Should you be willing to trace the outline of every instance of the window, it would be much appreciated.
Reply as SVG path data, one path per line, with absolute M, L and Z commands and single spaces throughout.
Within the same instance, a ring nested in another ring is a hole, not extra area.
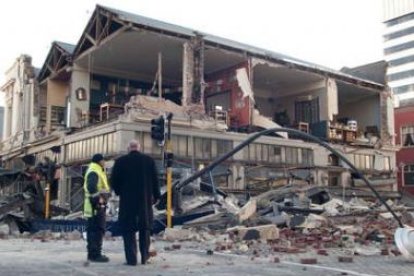
M 414 13 L 411 13 L 404 15 L 400 17 L 390 20 L 386 22 L 385 23 L 387 27 L 389 27 L 403 23 L 411 20 L 414 19 Z
M 232 145 L 232 141 L 226 140 L 217 140 L 217 155 L 220 156 L 232 150 L 233 149 Z
M 384 171 L 391 171 L 391 164 L 390 157 L 385 156 L 384 159 Z
M 409 71 L 405 71 L 388 75 L 388 81 L 394 81 L 409 78 L 413 76 L 414 76 L 414 70 L 407 70 Z
M 413 147 L 414 145 L 414 126 L 403 126 L 401 130 L 401 145 L 403 145 L 405 147 Z
M 387 48 L 384 50 L 384 54 L 386 54 L 386 55 L 402 51 L 408 49 L 410 49 L 414 47 L 414 41 L 410 41 L 410 42 L 405 43 L 394 46 Z
M 319 122 L 319 100 L 317 96 L 316 98 L 308 101 L 296 101 L 295 104 L 295 118 L 296 122 L 300 122 L 313 123 Z
M 286 163 L 289 164 L 298 164 L 298 148 L 288 147 L 285 148 L 286 156 Z
M 268 150 L 269 148 L 269 162 L 278 163 L 282 163 L 282 147 L 277 146 L 269 145 Z
M 194 150 L 196 158 L 207 159 L 211 159 L 211 139 L 207 138 L 203 138 L 197 137 L 195 138 L 194 139 Z
M 188 156 L 187 151 L 188 145 L 187 140 L 187 136 L 177 135 L 171 135 L 171 142 L 173 151 L 175 155 L 182 157 L 186 157 Z
M 410 28 L 406 28 L 400 31 L 395 32 L 385 35 L 384 36 L 384 41 L 386 41 L 401 37 L 414 33 L 414 27 L 408 27 Z
M 400 65 L 401 65 L 412 62 L 414 61 L 414 55 L 410 55 L 412 56 L 401 57 L 403 58 L 398 58 L 394 60 L 391 60 L 388 62 L 390 67 L 394 67 Z
M 374 155 L 355 154 L 354 157 L 354 165 L 359 169 L 368 170 L 373 169 L 374 159 Z
M 394 93 L 395 94 L 400 94 L 405 93 L 411 91 L 413 91 L 414 89 L 414 84 L 408 84 L 410 85 L 406 85 L 393 88 L 392 90 Z
M 303 148 L 302 150 L 301 148 L 301 155 L 302 159 L 301 161 L 302 165 L 313 165 L 313 151 L 311 149 L 307 149 Z
M 405 166 L 404 167 L 404 185 L 414 185 L 414 164 L 410 164 Z

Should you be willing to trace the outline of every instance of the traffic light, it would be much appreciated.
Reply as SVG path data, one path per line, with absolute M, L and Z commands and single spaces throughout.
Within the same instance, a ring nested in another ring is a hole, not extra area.
M 163 116 L 158 117 L 160 118 L 152 119 L 151 122 L 151 138 L 159 142 L 159 144 L 163 144 L 165 139 L 165 120 Z

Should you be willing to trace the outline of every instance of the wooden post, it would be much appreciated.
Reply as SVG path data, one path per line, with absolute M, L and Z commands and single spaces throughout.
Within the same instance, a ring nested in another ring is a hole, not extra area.
M 158 91 L 159 99 L 163 98 L 162 97 L 162 54 L 160 51 L 158 54 Z

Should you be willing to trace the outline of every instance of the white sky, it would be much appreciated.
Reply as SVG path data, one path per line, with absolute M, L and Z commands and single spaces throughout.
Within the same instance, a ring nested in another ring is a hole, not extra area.
M 264 48 L 336 69 L 346 66 L 351 67 L 383 59 L 382 48 L 382 18 L 381 1 L 377 0 L 255 0 L 251 1 L 233 0 L 210 0 L 206 1 L 188 0 L 104 0 L 100 1 L 86 0 L 25 0 L 0 1 L 0 86 L 5 82 L 4 73 L 21 53 L 32 55 L 34 66 L 41 67 L 45 59 L 52 41 L 56 40 L 76 44 L 79 39 L 94 8 L 96 3 L 187 27 Z

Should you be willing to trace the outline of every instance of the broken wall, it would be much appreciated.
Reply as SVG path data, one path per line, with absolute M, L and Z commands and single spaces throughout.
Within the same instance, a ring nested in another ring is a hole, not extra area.
M 295 114 L 295 103 L 299 101 L 308 101 L 313 100 L 317 98 L 319 105 L 319 121 L 327 120 L 329 118 L 327 110 L 327 101 L 328 103 L 327 94 L 327 89 L 324 87 L 311 90 L 307 90 L 293 96 L 287 96 L 280 98 L 275 99 L 275 107 L 274 112 L 280 112 L 286 110 L 292 125 L 296 121 Z
M 351 118 L 357 120 L 358 129 L 364 130 L 368 126 L 372 126 L 374 125 L 378 127 L 379 132 L 381 128 L 380 119 L 380 100 L 378 94 L 377 96 L 373 96 L 357 101 L 353 101 L 345 104 L 341 103 L 339 111 L 338 118 L 345 118 L 343 117 Z
M 338 113 L 338 96 L 335 81 L 328 79 L 324 81 L 313 82 L 305 85 L 288 87 L 277 90 L 276 88 L 274 92 L 255 88 L 255 98 L 257 107 L 263 115 L 271 118 L 275 118 L 275 113 L 278 113 L 286 111 L 289 121 L 289 125 L 293 125 L 296 121 L 295 114 L 295 102 L 308 101 L 318 99 L 319 111 L 319 121 L 332 120 L 334 115 Z
M 228 112 L 229 114 L 231 126 L 236 128 L 249 126 L 251 123 L 251 113 L 253 104 L 252 97 L 244 93 L 238 81 L 237 74 L 237 69 L 244 69 L 248 72 L 247 68 L 248 66 L 246 62 L 206 76 L 207 87 L 205 91 L 206 102 L 207 106 L 214 108 L 214 105 L 219 105 L 224 107 L 225 106 L 217 101 L 220 97 L 224 99 L 229 99 L 223 103 L 229 106 Z M 215 99 L 211 98 L 209 97 L 215 97 Z
M 51 130 L 52 118 L 52 107 L 65 107 L 66 103 L 66 97 L 68 93 L 69 89 L 69 84 L 61 81 L 56 81 L 48 79 L 47 82 L 47 97 L 46 104 L 47 110 L 46 129 L 48 132 Z
M 85 123 L 84 120 L 87 120 L 88 116 L 89 109 L 90 95 L 90 73 L 86 70 L 75 64 L 74 64 L 72 72 L 70 90 L 70 96 L 69 94 L 70 103 L 68 107 L 69 111 L 67 116 L 68 120 L 67 125 L 69 127 L 81 127 Z M 77 99 L 76 90 L 81 88 L 85 89 L 86 99 L 82 100 Z M 81 117 L 85 115 L 86 119 Z

